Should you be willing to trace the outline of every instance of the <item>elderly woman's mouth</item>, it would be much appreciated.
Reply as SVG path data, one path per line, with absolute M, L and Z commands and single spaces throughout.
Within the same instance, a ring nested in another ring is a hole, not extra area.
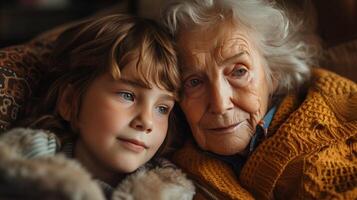
M 243 121 L 233 124 L 225 126 L 220 126 L 206 129 L 209 131 L 209 132 L 219 134 L 231 133 L 236 131 L 238 127 L 242 124 Z

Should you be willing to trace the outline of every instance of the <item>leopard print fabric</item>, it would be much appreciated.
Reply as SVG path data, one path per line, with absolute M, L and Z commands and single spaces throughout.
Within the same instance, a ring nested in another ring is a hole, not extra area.
M 47 59 L 52 49 L 54 37 L 46 39 L 42 37 L 22 45 L 8 47 L 0 50 L 0 132 L 2 132 L 8 128 L 16 119 L 20 119 L 22 116 L 28 99 L 32 95 L 33 91 L 37 89 L 41 76 L 48 66 L 48 61 Z

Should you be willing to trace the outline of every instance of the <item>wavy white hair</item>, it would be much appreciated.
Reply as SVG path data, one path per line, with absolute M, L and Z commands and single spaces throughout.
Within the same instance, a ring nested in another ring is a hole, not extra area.
M 317 55 L 314 47 L 303 40 L 303 36 L 301 30 L 302 21 L 293 22 L 286 14 L 284 10 L 278 7 L 273 1 L 261 0 L 173 0 L 166 3 L 162 17 L 163 23 L 173 35 L 177 35 L 179 28 L 189 27 L 190 29 L 209 25 L 213 25 L 224 20 L 229 20 L 233 18 L 238 24 L 242 25 L 250 30 L 257 45 L 267 62 L 268 67 L 264 68 L 267 74 L 267 78 L 271 88 L 273 79 L 278 80 L 278 86 L 274 94 L 282 94 L 292 90 L 298 89 L 306 80 L 308 80 L 311 74 L 310 66 L 315 63 L 314 56 Z

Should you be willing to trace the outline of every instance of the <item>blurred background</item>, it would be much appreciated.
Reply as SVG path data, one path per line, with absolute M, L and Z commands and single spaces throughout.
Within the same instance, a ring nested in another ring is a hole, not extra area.
M 160 5 L 166 0 L 0 0 L 0 47 L 23 42 L 46 30 L 67 22 L 93 15 L 94 13 L 110 9 L 119 12 L 124 12 L 157 18 L 160 12 Z M 314 17 L 318 22 L 316 28 L 319 34 L 324 41 L 329 46 L 357 37 L 357 0 L 276 0 L 283 6 L 296 8 L 308 19 Z M 314 8 L 307 8 L 312 5 Z
M 97 12 L 103 10 L 113 7 L 117 7 L 118 11 L 135 13 L 137 1 L 133 0 L 74 0 L 0 0 L 0 47 L 7 46 L 24 42 L 49 29 L 67 22 L 86 17 L 92 15 Z

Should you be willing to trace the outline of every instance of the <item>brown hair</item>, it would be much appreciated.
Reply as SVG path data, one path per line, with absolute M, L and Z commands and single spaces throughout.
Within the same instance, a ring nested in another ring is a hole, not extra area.
M 82 96 L 92 81 L 98 76 L 106 72 L 110 73 L 114 79 L 120 79 L 121 71 L 130 61 L 137 60 L 136 69 L 139 81 L 144 85 L 150 89 L 153 83 L 160 88 L 164 89 L 173 93 L 178 97 L 178 89 L 180 85 L 180 78 L 177 63 L 176 53 L 172 42 L 172 38 L 154 21 L 127 15 L 111 15 L 100 18 L 96 18 L 83 21 L 71 27 L 61 34 L 56 41 L 52 57 L 52 65 L 46 81 L 51 83 L 49 87 L 43 91 L 47 94 L 42 98 L 43 102 L 37 104 L 31 112 L 32 118 L 25 123 L 32 127 L 49 129 L 55 132 L 76 132 L 76 124 L 79 114 Z M 74 96 L 71 100 L 71 115 L 69 123 L 64 121 L 60 116 L 57 109 L 59 97 L 61 97 L 65 89 L 70 83 Z

